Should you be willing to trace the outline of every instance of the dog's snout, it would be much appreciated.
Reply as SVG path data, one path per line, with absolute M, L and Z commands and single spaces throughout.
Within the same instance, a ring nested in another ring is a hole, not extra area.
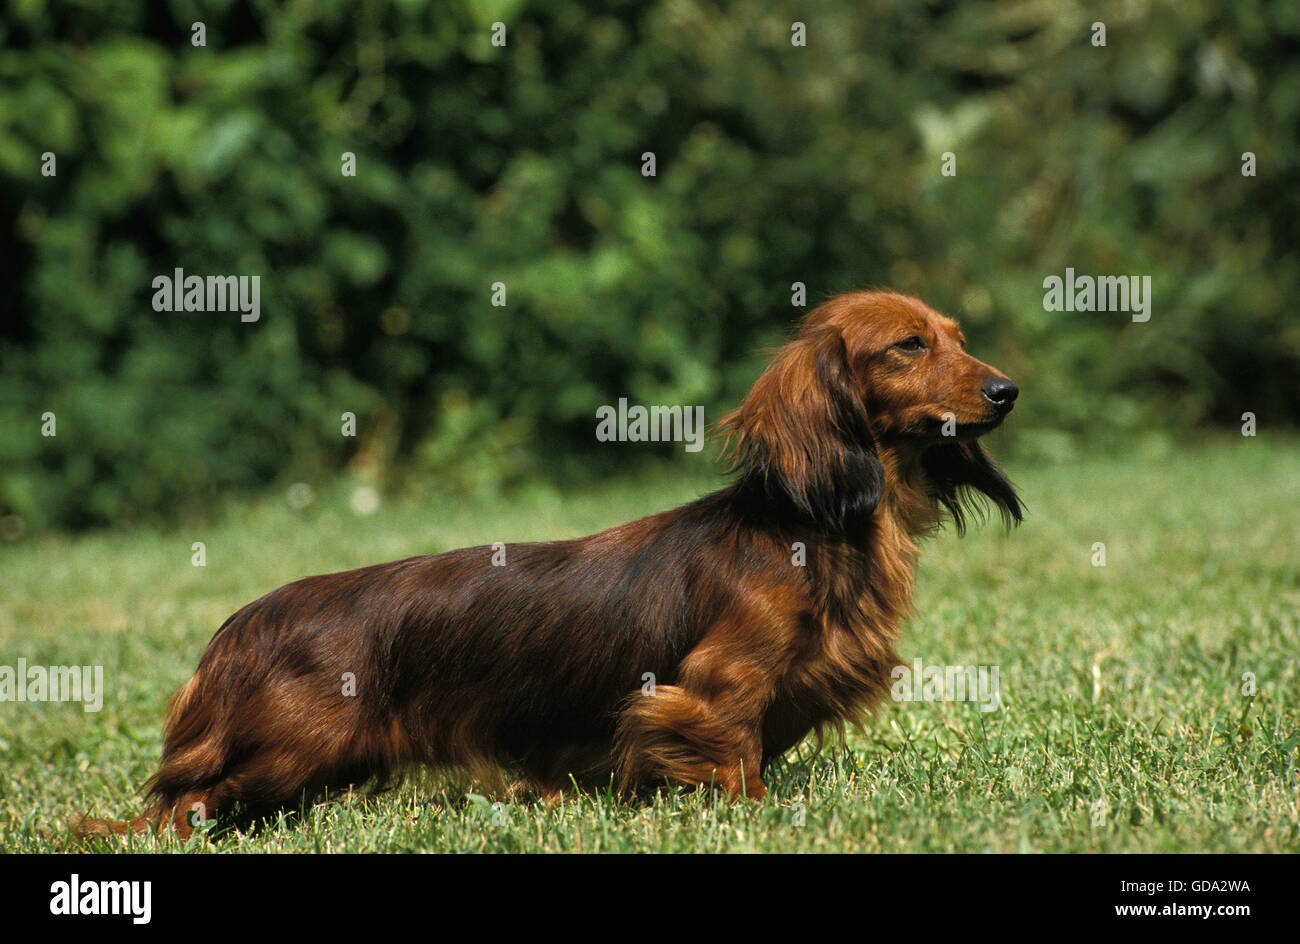
M 988 379 L 981 388 L 982 395 L 995 406 L 1004 410 L 1009 409 L 1014 403 L 1018 395 L 1019 390 L 1017 384 L 1006 378 L 997 377 Z

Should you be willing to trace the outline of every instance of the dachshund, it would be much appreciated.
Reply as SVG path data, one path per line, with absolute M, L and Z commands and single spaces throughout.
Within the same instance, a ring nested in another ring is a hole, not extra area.
M 468 548 L 295 581 L 238 610 L 214 635 L 194 674 L 169 702 L 161 766 L 145 786 L 151 803 L 145 815 L 126 821 L 84 819 L 79 835 L 160 831 L 170 824 L 183 839 L 199 821 L 226 811 L 272 810 L 354 785 L 383 788 L 413 766 L 469 771 L 546 800 L 570 790 L 612 788 L 627 796 L 668 784 L 719 789 L 732 798 L 763 798 L 763 768 L 809 737 L 857 723 L 887 694 L 900 620 L 910 613 L 918 539 L 951 518 L 961 534 L 971 513 L 997 507 L 1008 527 L 1023 520 L 1023 505 L 1010 481 L 977 441 L 1011 413 L 1019 390 L 1007 376 L 965 352 L 961 328 L 917 299 L 888 290 L 836 296 L 811 312 L 736 409 L 721 420 L 735 477 L 725 488 L 678 508 L 579 539 L 508 545 Z

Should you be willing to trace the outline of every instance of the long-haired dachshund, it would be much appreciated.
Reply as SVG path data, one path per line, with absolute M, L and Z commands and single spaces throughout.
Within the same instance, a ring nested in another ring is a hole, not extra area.
M 991 500 L 1008 522 L 1023 517 L 1016 491 L 975 439 L 998 426 L 1012 409 L 1019 389 L 1002 373 L 968 354 L 958 325 L 909 295 L 863 291 L 836 297 L 813 311 L 736 409 L 723 420 L 740 474 L 729 486 L 681 507 L 580 539 L 507 546 L 505 566 L 493 566 L 493 548 L 477 547 L 298 580 L 248 605 L 229 618 L 212 639 L 195 673 L 170 702 L 161 766 L 146 786 L 153 803 L 145 815 L 130 821 L 84 820 L 81 832 L 104 834 L 166 827 L 188 836 L 196 813 L 275 808 L 353 784 L 381 784 L 411 765 L 505 772 L 531 792 L 549 797 L 575 784 L 632 790 L 668 783 L 719 787 L 733 797 L 763 797 L 763 766 L 813 734 L 857 720 L 888 691 L 899 621 L 908 613 L 917 555 L 914 539 L 938 526 L 946 510 L 961 531 L 973 501 Z

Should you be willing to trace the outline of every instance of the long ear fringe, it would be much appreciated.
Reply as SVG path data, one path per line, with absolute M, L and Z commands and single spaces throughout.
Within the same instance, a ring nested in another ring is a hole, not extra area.
M 984 521 L 989 517 L 990 505 L 998 510 L 1006 528 L 1021 524 L 1024 516 L 1024 506 L 1012 483 L 978 442 L 935 445 L 923 453 L 922 462 L 933 491 L 933 497 L 951 513 L 957 532 L 964 535 L 969 517 Z
M 835 329 L 825 329 L 795 339 L 779 350 L 773 362 L 755 384 L 741 406 L 721 420 L 717 431 L 724 437 L 724 453 L 743 474 L 742 480 L 761 491 L 766 500 L 789 503 L 797 514 L 834 533 L 849 533 L 874 511 L 882 493 L 884 474 L 861 409 L 853 393 L 842 336 Z

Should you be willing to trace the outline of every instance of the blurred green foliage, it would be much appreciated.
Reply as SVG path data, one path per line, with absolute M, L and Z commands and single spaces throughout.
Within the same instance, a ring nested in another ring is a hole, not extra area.
M 403 469 L 438 473 L 440 485 L 481 491 L 529 474 L 590 475 L 650 450 L 596 448 L 595 407 L 607 403 L 706 404 L 710 419 L 735 402 L 802 311 L 791 307 L 791 282 L 806 282 L 810 306 L 833 292 L 879 284 L 915 293 L 963 321 L 973 351 L 1019 380 L 1025 392 L 1006 446 L 1057 458 L 1155 433 L 1170 439 L 1253 410 L 1262 428 L 1294 423 L 1300 398 L 1300 325 L 1286 300 L 1300 294 L 1300 4 L 1277 2 L 1010 2 L 818 4 L 796 13 L 787 4 L 490 0 L 286 3 L 13 0 L 0 15 L 0 261 L 10 269 L 0 307 L 0 510 L 36 526 L 80 527 L 208 506 L 215 495 L 346 465 L 387 484 Z M 1071 266 L 1081 273 L 1152 276 L 1152 320 L 1134 325 L 1124 313 L 1044 312 L 1042 280 Z M 262 320 L 242 325 L 236 312 L 153 312 L 151 279 L 179 267 L 188 273 L 262 276 Z M 344 410 L 358 414 L 358 438 L 339 435 Z M 807 24 L 807 47 L 790 44 L 794 18 Z M 57 437 L 39 435 L 43 412 L 57 414 Z M 490 305 L 492 282 L 507 285 L 507 307 Z M 1091 45 L 1093 21 L 1106 22 L 1107 46 Z M 1244 151 L 1257 155 L 1258 177 L 1241 175 Z M 644 151 L 657 155 L 657 177 L 641 176 Z M 956 154 L 957 176 L 940 175 L 942 153 Z M 507 46 L 491 45 L 493 22 L 507 24 Z M 195 20 L 206 24 L 206 48 L 190 44 Z M 43 153 L 56 154 L 57 176 L 40 175 Z M 341 175 L 342 153 L 356 154 L 356 177 Z

